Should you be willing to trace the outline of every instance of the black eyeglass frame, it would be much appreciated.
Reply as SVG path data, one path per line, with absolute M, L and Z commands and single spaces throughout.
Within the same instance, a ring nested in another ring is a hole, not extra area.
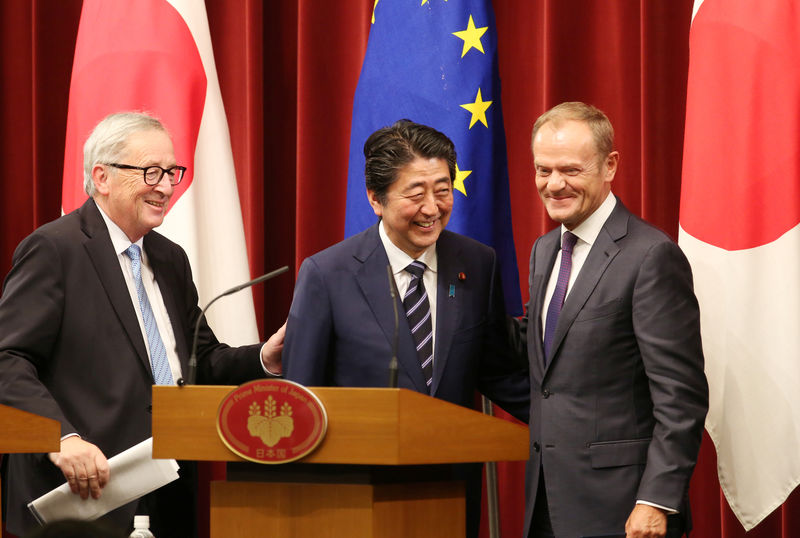
M 177 165 L 167 169 L 161 167 L 156 165 L 145 167 L 115 163 L 103 163 L 107 166 L 111 166 L 115 168 L 127 170 L 138 170 L 142 171 L 145 184 L 152 186 L 159 184 L 166 173 L 168 176 L 169 181 L 172 186 L 178 185 L 182 180 L 187 169 L 186 167 Z M 158 180 L 152 183 L 147 178 L 147 171 L 154 168 L 161 170 Z M 175 174 L 177 170 L 180 174 Z

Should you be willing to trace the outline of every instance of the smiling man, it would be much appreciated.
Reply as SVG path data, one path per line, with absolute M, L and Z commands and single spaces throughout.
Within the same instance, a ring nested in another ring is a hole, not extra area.
M 535 242 L 530 257 L 530 300 L 520 324 L 519 350 L 529 356 L 531 378 L 530 457 L 527 473 L 526 536 L 537 538 L 596 536 L 678 537 L 691 528 L 687 490 L 700 445 L 708 397 L 699 327 L 699 313 L 688 262 L 676 244 L 663 233 L 629 212 L 611 192 L 619 159 L 611 123 L 601 111 L 583 103 L 569 101 L 546 112 L 534 124 L 532 142 L 536 186 L 548 215 L 561 225 Z
M 101 496 L 103 487 L 113 479 L 106 459 L 148 438 L 151 430 L 151 388 L 153 384 L 174 385 L 186 371 L 194 325 L 201 312 L 186 253 L 177 245 L 152 230 L 163 223 L 175 185 L 179 184 L 186 169 L 176 162 L 169 134 L 158 120 L 141 113 L 121 113 L 109 115 L 96 126 L 84 145 L 84 188 L 90 197 L 79 209 L 37 229 L 17 246 L 0 301 L 0 402 L 60 421 L 62 437 L 59 453 L 8 455 L 7 484 L 7 528 L 21 537 L 37 524 L 25 505 L 65 481 L 82 499 Z M 205 321 L 200 322 L 197 376 L 202 383 L 236 384 L 265 375 L 265 368 L 280 373 L 280 334 L 265 344 L 232 348 L 218 342 Z M 151 494 L 111 512 L 107 518 L 123 530 L 130 530 L 134 514 L 148 514 L 156 536 L 195 536 L 193 465 L 181 464 L 180 479 Z
M 442 132 L 404 119 L 370 135 L 364 146 L 367 197 L 379 221 L 375 225 L 305 260 L 299 271 L 287 326 L 282 361 L 287 378 L 310 386 L 386 387 L 389 381 L 389 365 L 392 354 L 395 322 L 387 265 L 399 293 L 398 386 L 472 408 L 477 389 L 524 421 L 528 417 L 528 369 L 512 359 L 505 335 L 503 298 L 495 251 L 479 242 L 445 230 L 453 205 L 453 184 L 456 156 L 453 144 Z M 460 475 L 468 480 L 467 535 L 477 536 L 480 507 L 480 475 L 473 466 Z

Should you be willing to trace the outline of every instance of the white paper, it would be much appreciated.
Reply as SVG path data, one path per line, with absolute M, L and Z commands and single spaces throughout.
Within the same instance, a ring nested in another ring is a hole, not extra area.
M 72 493 L 67 482 L 28 504 L 28 508 L 41 523 L 68 518 L 88 520 L 96 519 L 113 510 L 177 479 L 179 466 L 174 459 L 152 459 L 152 453 L 152 437 L 109 459 L 110 480 L 102 490 L 100 499 L 81 499 L 79 495 Z

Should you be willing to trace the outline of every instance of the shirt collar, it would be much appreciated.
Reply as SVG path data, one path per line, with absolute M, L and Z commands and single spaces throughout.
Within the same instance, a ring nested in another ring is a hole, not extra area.
M 393 274 L 401 273 L 414 259 L 394 244 L 388 236 L 385 230 L 382 219 L 378 226 L 380 238 L 385 250 L 391 266 Z M 429 246 L 416 260 L 425 263 L 427 269 L 437 273 L 437 263 L 436 244 Z
M 96 205 L 102 217 L 106 224 L 112 243 L 114 250 L 117 255 L 123 254 L 130 246 L 132 244 L 136 244 L 143 250 L 143 237 L 133 243 L 129 239 L 125 233 L 121 229 L 104 211 L 97 202 Z
M 575 235 L 580 239 L 589 245 L 593 245 L 603 226 L 608 218 L 611 214 L 616 204 L 616 198 L 610 191 L 603 203 L 585 220 L 571 231 Z M 568 231 L 566 227 L 562 224 L 561 229 L 561 235 Z

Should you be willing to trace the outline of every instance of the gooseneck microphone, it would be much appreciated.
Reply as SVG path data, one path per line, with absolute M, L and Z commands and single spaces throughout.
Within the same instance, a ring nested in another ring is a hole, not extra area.
M 199 333 L 199 325 L 209 307 L 220 298 L 227 296 L 270 279 L 283 273 L 289 270 L 288 266 L 284 266 L 278 269 L 242 284 L 238 285 L 223 292 L 211 300 L 202 310 L 197 319 L 194 330 L 191 352 L 188 364 L 186 380 L 181 377 L 178 381 L 179 386 L 195 384 L 197 365 L 197 359 L 196 355 Z
M 392 356 L 389 365 L 389 379 L 388 388 L 398 388 L 398 368 L 397 351 L 398 345 L 399 323 L 397 300 L 398 293 L 396 287 L 396 285 L 390 263 L 387 266 L 387 272 L 389 283 L 389 289 L 394 312 L 394 333 L 392 347 Z

